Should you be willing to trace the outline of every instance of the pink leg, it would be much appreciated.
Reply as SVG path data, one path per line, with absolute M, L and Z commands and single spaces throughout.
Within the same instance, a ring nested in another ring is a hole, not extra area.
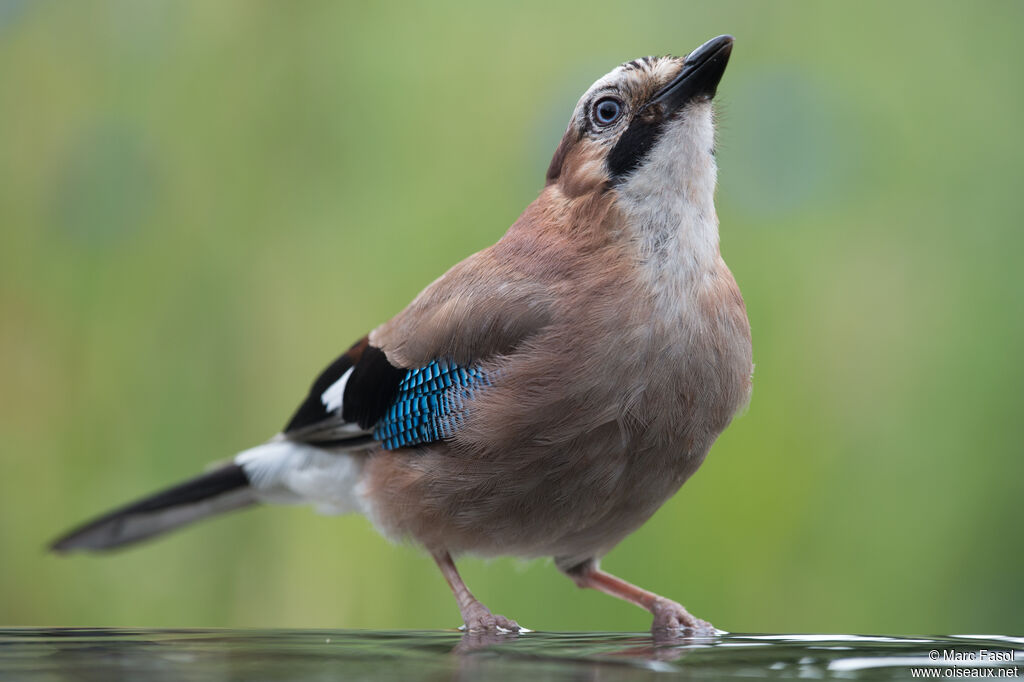
M 500 615 L 493 614 L 487 607 L 474 597 L 462 580 L 453 561 L 447 551 L 433 553 L 433 557 L 452 590 L 456 600 L 467 631 L 472 632 L 518 632 L 522 629 L 516 622 Z
M 678 630 L 684 628 L 691 630 L 698 634 L 714 634 L 715 630 L 710 624 L 691 615 L 682 605 L 636 586 L 599 569 L 597 562 L 592 560 L 566 571 L 567 575 L 581 588 L 592 588 L 634 604 L 651 612 L 654 616 L 652 631 Z

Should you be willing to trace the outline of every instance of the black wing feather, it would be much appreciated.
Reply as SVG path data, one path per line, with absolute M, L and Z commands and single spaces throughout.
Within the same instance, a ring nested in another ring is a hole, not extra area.
M 408 370 L 392 366 L 382 349 L 369 345 L 368 337 L 364 337 L 329 365 L 315 380 L 307 396 L 284 428 L 284 434 L 290 438 L 325 445 L 352 444 L 366 440 L 366 434 L 384 414 L 397 395 L 399 384 Z M 340 414 L 338 410 L 328 410 L 323 401 L 322 394 L 352 369 L 345 387 Z M 357 425 L 364 432 L 355 434 L 351 425 Z
M 368 346 L 357 363 L 346 385 L 342 406 L 342 417 L 345 421 L 358 423 L 361 428 L 371 429 L 385 413 L 398 394 L 399 384 L 408 371 L 391 365 L 383 351 L 373 346 Z
M 283 431 L 286 435 L 306 428 L 328 419 L 336 418 L 336 415 L 328 411 L 322 401 L 322 394 L 358 362 L 368 345 L 368 338 L 364 337 L 331 363 L 327 368 L 322 371 L 312 385 L 307 396 L 288 422 Z

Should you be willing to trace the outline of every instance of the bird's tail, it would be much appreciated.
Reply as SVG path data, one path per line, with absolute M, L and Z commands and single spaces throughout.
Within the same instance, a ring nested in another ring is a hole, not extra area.
M 310 504 L 323 514 L 339 514 L 365 511 L 358 491 L 364 458 L 352 453 L 366 447 L 362 439 L 326 448 L 276 437 L 270 441 L 235 455 L 232 463 L 113 511 L 79 527 L 52 543 L 51 550 L 62 553 L 80 550 L 104 550 L 130 544 L 156 536 L 201 519 L 261 502 L 276 504 Z
M 257 497 L 243 468 L 237 464 L 232 463 L 110 512 L 75 529 L 52 543 L 51 550 L 62 553 L 80 550 L 105 550 L 127 545 L 156 536 L 206 517 L 248 506 L 256 502 Z

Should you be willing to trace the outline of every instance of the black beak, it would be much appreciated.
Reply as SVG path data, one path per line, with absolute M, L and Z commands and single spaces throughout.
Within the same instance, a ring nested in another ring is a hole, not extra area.
M 679 74 L 653 97 L 649 105 L 659 105 L 664 113 L 669 113 L 679 109 L 695 97 L 704 96 L 709 99 L 713 98 L 729 59 L 734 41 L 731 35 L 722 35 L 708 41 L 696 49 L 687 57 Z

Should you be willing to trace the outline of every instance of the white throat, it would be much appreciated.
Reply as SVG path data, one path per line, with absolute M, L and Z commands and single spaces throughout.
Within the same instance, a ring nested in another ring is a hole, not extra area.
M 689 279 L 708 272 L 714 268 L 719 258 L 718 222 L 713 201 L 717 172 L 714 156 L 710 152 L 714 138 L 710 104 L 702 102 L 690 106 L 682 119 L 671 122 L 641 167 L 619 187 L 620 204 L 626 216 L 639 259 L 652 270 L 651 275 L 660 280 L 674 274 Z

